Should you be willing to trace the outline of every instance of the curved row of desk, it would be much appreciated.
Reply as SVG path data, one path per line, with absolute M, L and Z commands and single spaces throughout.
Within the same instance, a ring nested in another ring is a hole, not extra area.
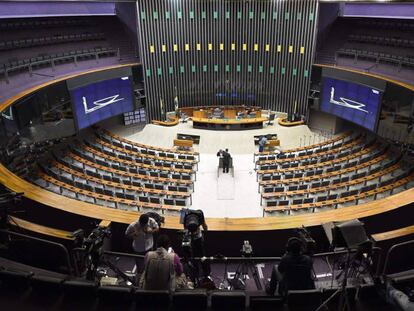
M 250 218 L 208 218 L 207 222 L 209 226 L 209 230 L 221 232 L 226 231 L 258 231 L 291 229 L 303 226 L 318 226 L 324 223 L 332 221 L 343 221 L 358 218 L 367 219 L 372 216 L 394 211 L 402 207 L 407 207 L 413 202 L 414 194 L 414 188 L 406 191 L 375 201 L 364 204 L 333 210 L 310 214 L 306 214 L 282 217 Z M 104 220 L 125 224 L 128 224 L 137 219 L 138 213 L 107 208 L 65 197 L 40 188 L 20 178 L 11 172 L 4 166 L 0 164 L 0 182 L 12 190 L 18 192 L 24 192 L 27 198 L 55 209 L 70 213 L 95 219 Z M 60 78 L 29 89 L 20 93 L 1 104 L 0 111 L 2 111 L 19 99 L 46 86 L 75 76 L 75 75 Z M 178 216 L 166 216 L 165 225 L 165 229 L 183 229 Z M 121 66 L 114 66 L 99 70 L 108 70 Z

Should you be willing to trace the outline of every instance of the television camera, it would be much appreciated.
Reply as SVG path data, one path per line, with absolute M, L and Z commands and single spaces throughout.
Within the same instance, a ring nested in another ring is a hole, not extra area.
M 194 241 L 195 236 L 198 232 L 200 226 L 204 224 L 204 213 L 200 210 L 194 210 L 186 209 L 183 218 L 183 223 L 184 229 L 182 232 L 183 236 L 182 237 L 182 241 L 181 245 L 185 256 L 192 257 L 193 239 Z
M 86 237 L 84 235 L 84 231 L 80 229 L 74 232 L 73 235 L 75 237 L 76 241 L 80 247 L 73 249 L 81 254 L 80 258 L 76 258 L 81 271 L 85 274 L 87 279 L 94 280 L 96 276 L 98 267 L 103 251 L 104 242 L 105 238 L 110 237 L 111 234 L 110 229 L 98 226 Z
M 309 231 L 303 226 L 294 230 L 297 236 L 302 243 L 303 247 L 303 253 L 308 255 L 312 255 L 315 253 L 316 249 L 316 243 L 314 239 L 312 237 Z

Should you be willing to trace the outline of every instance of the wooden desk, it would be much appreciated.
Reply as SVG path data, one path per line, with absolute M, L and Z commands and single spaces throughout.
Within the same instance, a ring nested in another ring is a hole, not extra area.
M 168 126 L 168 127 L 177 125 L 179 122 L 179 118 L 175 117 L 171 117 L 166 121 L 152 120 L 151 123 L 157 125 L 164 126 Z
M 215 105 L 211 106 L 201 106 L 187 107 L 183 107 L 179 109 L 180 112 L 185 114 L 190 117 L 203 118 L 208 118 L 212 111 L 216 108 L 220 108 L 223 112 L 225 117 L 230 118 L 235 118 L 238 112 L 242 112 L 249 111 L 256 113 L 255 117 L 260 118 L 261 116 L 262 108 L 258 106 L 236 106 L 238 105 L 231 106 L 225 105 L 227 106 L 218 106 Z
M 294 121 L 292 122 L 287 120 L 287 118 L 278 118 L 278 124 L 282 126 L 289 127 L 301 125 L 305 124 L 305 122 L 303 121 Z
M 379 242 L 401 237 L 414 234 L 414 225 L 410 225 L 412 226 L 409 226 L 393 230 L 390 231 L 373 234 L 372 237 L 374 241 Z
M 74 241 L 75 239 L 72 234 L 72 232 L 70 232 L 41 225 L 30 222 L 26 220 L 21 219 L 14 216 L 9 216 L 9 220 L 8 221 L 9 225 L 16 226 L 23 229 L 33 232 L 52 237 L 67 240 Z
M 276 139 L 271 139 L 273 140 L 268 140 L 264 148 L 268 150 L 269 151 L 273 150 L 276 148 L 274 147 L 280 146 L 280 140 Z
M 193 141 L 191 140 L 178 139 L 174 139 L 173 143 L 175 147 L 191 149 L 193 146 Z
M 232 119 L 217 119 L 199 118 L 193 117 L 193 127 L 199 129 L 222 130 L 241 130 L 258 129 L 263 127 L 263 122 L 268 120 L 265 118 L 254 118 Z

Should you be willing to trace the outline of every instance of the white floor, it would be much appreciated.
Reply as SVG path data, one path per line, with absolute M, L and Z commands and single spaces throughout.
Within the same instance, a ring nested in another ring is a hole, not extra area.
M 199 135 L 201 140 L 199 146 L 195 146 L 195 150 L 200 152 L 201 156 L 197 173 L 197 179 L 194 185 L 193 201 L 192 208 L 203 210 L 206 217 L 226 217 L 230 218 L 259 217 L 263 216 L 263 210 L 260 204 L 260 196 L 258 192 L 258 184 L 254 170 L 253 155 L 257 148 L 254 144 L 254 136 L 264 134 L 277 134 L 281 142 L 281 149 L 287 149 L 317 143 L 330 138 L 322 135 L 317 132 L 313 132 L 305 125 L 289 128 L 279 126 L 276 121 L 271 127 L 266 125 L 263 129 L 243 131 L 217 131 L 193 129 L 191 120 L 187 123 L 181 123 L 173 127 L 165 127 L 149 124 L 144 127 L 134 126 L 127 127 L 108 123 L 102 125 L 119 135 L 136 142 L 163 147 L 172 147 L 173 141 L 176 137 L 177 133 Z M 233 158 L 234 168 L 234 178 L 229 174 L 223 175 L 221 171 L 218 179 L 217 172 L 218 160 L 215 153 L 221 148 L 228 148 Z

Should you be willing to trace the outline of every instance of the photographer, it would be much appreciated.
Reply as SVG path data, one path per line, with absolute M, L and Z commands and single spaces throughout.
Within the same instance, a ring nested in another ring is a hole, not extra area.
M 289 290 L 297 290 L 314 289 L 315 287 L 313 276 L 313 263 L 311 257 L 303 254 L 303 243 L 299 238 L 293 237 L 288 240 L 286 248 L 286 254 L 281 259 L 279 265 L 275 265 L 272 270 L 271 280 L 266 289 L 267 293 L 274 296 L 278 284 L 279 282 L 279 288 L 278 292 L 282 295 L 286 295 Z
M 146 214 L 142 214 L 138 220 L 130 224 L 126 230 L 125 235 L 128 237 L 133 239 L 132 247 L 135 253 L 139 255 L 144 255 L 153 248 L 154 242 L 153 238 L 153 234 L 159 231 L 159 225 L 154 218 L 150 217 Z M 136 270 L 137 274 L 141 272 L 143 267 L 142 260 L 137 258 L 136 263 Z
M 208 229 L 202 210 L 187 210 L 187 211 L 184 217 L 184 223 L 185 235 L 190 239 L 191 249 L 191 253 L 187 255 L 190 257 L 199 257 L 201 258 L 205 256 L 205 247 L 204 242 L 203 231 L 207 231 Z M 210 274 L 210 267 L 208 263 L 202 260 L 201 264 L 202 268 L 203 276 L 206 277 Z M 198 266 L 196 269 L 196 274 L 198 274 Z
M 183 272 L 183 268 L 178 255 L 171 251 L 169 251 L 170 243 L 170 239 L 165 235 L 160 235 L 157 240 L 157 249 L 154 251 L 149 251 L 145 256 L 145 266 L 144 271 L 141 277 L 141 285 L 143 289 L 150 290 L 167 290 L 174 291 L 176 287 L 176 278 L 182 276 Z

